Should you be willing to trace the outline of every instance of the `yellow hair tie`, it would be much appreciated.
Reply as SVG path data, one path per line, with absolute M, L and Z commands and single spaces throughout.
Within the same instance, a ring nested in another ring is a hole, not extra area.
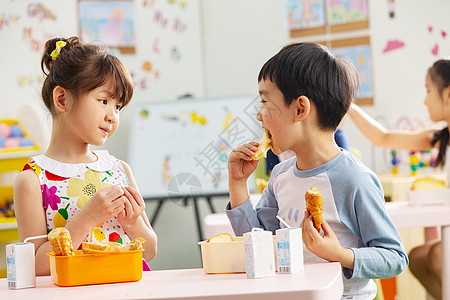
M 57 60 L 55 59 L 59 56 L 61 49 L 62 48 L 68 44 L 64 41 L 60 41 L 56 42 L 56 49 L 51 52 L 50 56 L 51 56 L 53 60 Z

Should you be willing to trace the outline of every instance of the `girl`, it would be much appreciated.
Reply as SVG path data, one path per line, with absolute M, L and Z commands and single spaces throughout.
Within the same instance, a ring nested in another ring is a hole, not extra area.
M 435 62 L 429 69 L 427 73 L 425 83 L 427 94 L 425 101 L 431 121 L 435 122 L 442 121 L 447 121 L 447 127 L 441 130 L 431 129 L 411 132 L 397 131 L 388 131 L 362 111 L 359 107 L 353 104 L 349 112 L 350 117 L 365 136 L 376 146 L 398 149 L 411 150 L 424 150 L 439 146 L 439 152 L 437 160 L 437 164 L 442 166 L 448 173 L 450 183 L 450 162 L 446 155 L 449 144 L 449 134 L 448 125 L 450 122 L 450 59 L 443 59 Z M 420 281 L 431 295 L 437 299 L 441 299 L 442 295 L 441 288 L 441 271 L 442 267 L 441 252 L 442 250 L 440 241 L 435 241 L 415 248 L 409 253 L 411 271 Z
M 52 117 L 52 132 L 50 144 L 45 154 L 31 157 L 23 172 L 18 175 L 14 184 L 14 203 L 20 239 L 46 234 L 56 227 L 65 227 L 70 231 L 74 248 L 79 248 L 82 242 L 112 241 L 124 244 L 137 237 L 142 237 L 147 240 L 143 245 L 143 257 L 145 261 L 151 260 L 156 254 L 157 237 L 151 226 L 145 213 L 145 204 L 137 189 L 136 183 L 128 165 L 108 154 L 107 150 L 97 151 L 90 151 L 90 145 L 101 146 L 118 128 L 120 110 L 130 102 L 133 92 L 133 83 L 129 73 L 117 58 L 107 53 L 106 49 L 93 45 L 84 45 L 76 36 L 68 39 L 56 38 L 47 41 L 41 62 L 41 67 L 46 77 L 42 89 L 42 98 Z M 36 275 L 49 275 L 49 261 L 46 253 L 51 252 L 50 243 L 44 239 L 34 240 L 36 252 Z

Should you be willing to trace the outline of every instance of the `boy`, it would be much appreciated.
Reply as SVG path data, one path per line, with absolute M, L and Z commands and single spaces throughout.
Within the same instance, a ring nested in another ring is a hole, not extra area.
M 248 143 L 234 149 L 228 158 L 230 202 L 225 209 L 236 235 L 241 235 L 257 226 L 273 232 L 281 227 L 276 215 L 284 219 L 289 225 L 302 228 L 304 247 L 304 259 L 306 263 L 329 261 L 339 261 L 343 267 L 344 283 L 343 299 L 374 299 L 377 289 L 371 278 L 386 278 L 398 275 L 407 267 L 408 261 L 400 236 L 386 212 L 381 184 L 376 175 L 349 152 L 338 147 L 334 140 L 334 132 L 350 106 L 357 84 L 357 76 L 353 65 L 344 59 L 331 54 L 325 46 L 309 43 L 300 43 L 287 46 L 265 63 L 258 76 L 261 105 L 257 117 L 271 137 L 274 153 L 279 154 L 289 149 L 296 153 L 294 157 L 275 166 L 268 185 L 254 210 L 250 201 L 247 186 L 247 178 L 257 167 L 259 161 L 251 159 L 259 143 Z M 313 226 L 312 218 L 306 210 L 305 192 L 312 187 L 317 187 L 323 196 L 323 213 L 322 236 Z

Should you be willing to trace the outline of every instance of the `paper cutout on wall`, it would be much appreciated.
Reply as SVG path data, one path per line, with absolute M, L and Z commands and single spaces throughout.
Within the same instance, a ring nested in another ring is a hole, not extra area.
M 435 44 L 433 48 L 431 49 L 431 53 L 435 56 L 437 56 L 439 52 L 439 48 L 438 44 Z
M 447 33 L 445 30 L 441 30 L 438 32 L 437 30 L 435 36 L 437 35 L 436 39 L 437 41 L 436 40 L 433 46 L 432 44 L 431 50 L 431 54 L 434 56 L 438 56 L 439 54 L 439 42 L 441 41 L 441 37 L 443 39 L 445 39 L 447 35 Z M 428 28 L 427 29 L 430 34 L 433 34 L 434 28 L 432 25 L 430 25 L 426 27 Z
M 397 40 L 391 40 L 389 41 L 388 41 L 386 46 L 383 51 L 383 53 L 385 53 L 398 49 L 403 48 L 405 46 L 404 42 Z
M 180 8 L 184 10 L 185 9 L 187 8 L 188 4 L 188 2 L 186 1 L 180 1 L 179 4 Z
M 170 54 L 170 58 L 175 61 L 179 61 L 181 58 L 181 54 L 178 48 L 179 47 L 173 46 L 172 47 Z
M 159 47 L 159 40 L 160 39 L 156 38 L 153 43 L 152 48 L 152 50 L 156 53 L 160 53 L 161 51 Z
M 184 23 L 182 21 L 180 18 L 175 18 L 173 22 L 173 30 L 176 32 L 181 33 L 185 31 L 187 27 L 188 26 Z
M 41 86 L 43 83 L 43 77 L 39 75 L 22 75 L 17 77 L 17 80 L 19 87 L 25 87 L 34 85 Z
M 40 3 L 30 3 L 27 7 L 27 12 L 30 17 L 38 17 L 40 22 L 41 22 L 45 19 L 51 20 L 54 21 L 56 20 L 56 16 L 47 8 L 42 4 Z
M 388 4 L 388 14 L 391 19 L 393 19 L 395 16 L 395 0 L 387 0 Z
M 152 0 L 148 1 L 149 0 L 144 0 L 142 4 L 143 4 L 143 7 L 150 7 L 150 8 L 154 6 L 156 0 Z
M 12 23 L 16 23 L 19 20 L 20 16 L 18 15 L 12 15 L 10 14 L 6 16 L 3 13 L 0 18 L 0 31 L 5 27 L 11 25 Z
M 161 26 L 161 28 L 166 28 L 168 23 L 168 18 L 163 16 L 163 13 L 160 11 L 155 11 L 154 18 L 154 22 Z
M 152 65 L 149 61 L 145 61 L 142 66 L 142 69 L 147 72 L 150 72 L 152 69 Z
M 25 39 L 27 39 L 31 38 L 32 28 L 30 27 L 24 27 L 22 31 L 23 33 L 22 37 Z

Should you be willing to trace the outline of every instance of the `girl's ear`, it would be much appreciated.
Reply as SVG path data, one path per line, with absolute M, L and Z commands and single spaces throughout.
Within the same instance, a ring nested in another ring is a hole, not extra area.
M 60 86 L 56 86 L 53 91 L 53 102 L 55 109 L 59 112 L 67 112 L 67 101 L 68 91 Z
M 296 108 L 295 117 L 294 121 L 302 121 L 309 115 L 311 108 L 311 103 L 310 99 L 305 96 L 302 95 L 295 100 L 295 110 Z

